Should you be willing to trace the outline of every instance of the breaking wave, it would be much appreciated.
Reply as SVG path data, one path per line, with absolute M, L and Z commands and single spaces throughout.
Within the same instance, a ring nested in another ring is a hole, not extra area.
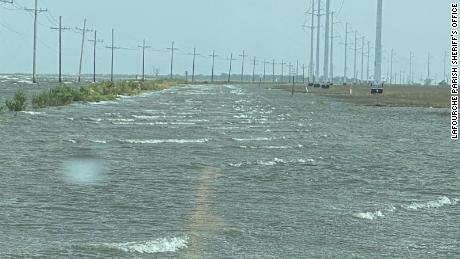
M 441 196 L 436 200 L 424 202 L 412 202 L 411 204 L 407 205 L 403 205 L 402 207 L 409 210 L 429 209 L 430 208 L 439 208 L 448 205 L 455 205 L 458 203 L 459 199 L 457 198 L 451 199 L 445 196 Z
M 378 211 L 372 212 L 368 212 L 354 213 L 353 216 L 357 218 L 365 219 L 369 220 L 373 220 L 380 217 L 384 217 L 384 215 L 379 209 Z
M 120 142 L 134 144 L 152 144 L 171 143 L 177 143 L 181 144 L 190 143 L 205 143 L 209 141 L 208 139 L 154 139 L 146 140 L 126 139 L 122 139 L 124 140 L 120 140 Z
M 114 243 L 105 243 L 100 246 L 107 248 L 116 249 L 124 252 L 131 253 L 144 253 L 151 254 L 155 253 L 174 252 L 187 247 L 188 239 L 187 237 L 183 238 L 174 237 L 172 238 L 162 238 L 141 242 Z

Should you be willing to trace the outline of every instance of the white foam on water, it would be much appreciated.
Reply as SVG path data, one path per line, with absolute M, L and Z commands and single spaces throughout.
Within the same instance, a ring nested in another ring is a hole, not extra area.
M 76 140 L 72 139 L 68 139 L 67 141 L 71 143 L 75 144 L 78 142 Z
M 184 238 L 175 237 L 171 238 L 162 238 L 141 242 L 114 243 L 105 243 L 101 245 L 108 248 L 117 249 L 129 253 L 144 253 L 149 254 L 171 252 L 175 252 L 181 249 L 187 248 L 188 238 L 186 237 Z
M 439 208 L 448 205 L 455 205 L 458 203 L 458 199 L 451 199 L 445 196 L 441 196 L 436 200 L 424 202 L 412 202 L 411 204 L 402 206 L 403 208 L 411 210 L 427 209 L 434 208 Z
M 47 113 L 43 112 L 39 112 L 27 111 L 21 111 L 21 113 L 31 115 L 44 115 Z
M 125 140 L 120 140 L 121 142 L 133 144 L 153 144 L 172 143 L 177 143 L 181 144 L 192 143 L 205 143 L 209 141 L 208 139 L 153 139 L 147 140 L 123 139 Z
M 366 212 L 354 213 L 353 215 L 354 217 L 369 220 L 373 220 L 377 218 L 384 217 L 384 215 L 379 209 L 378 211 L 370 212 Z
M 105 140 L 94 140 L 90 139 L 89 141 L 94 143 L 101 144 L 105 144 L 108 142 Z
M 134 122 L 135 120 L 136 119 L 120 118 L 106 118 L 105 120 L 112 122 Z
M 269 141 L 273 140 L 273 138 L 263 137 L 255 137 L 253 138 L 231 138 L 234 140 L 239 142 L 252 141 Z

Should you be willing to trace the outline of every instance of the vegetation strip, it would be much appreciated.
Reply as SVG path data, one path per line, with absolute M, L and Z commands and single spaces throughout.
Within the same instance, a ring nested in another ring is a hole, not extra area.
M 178 85 L 182 81 L 168 80 L 157 80 L 144 82 L 136 81 L 123 81 L 115 83 L 107 82 L 96 83 L 78 88 L 62 85 L 52 89 L 44 91 L 32 97 L 32 105 L 34 109 L 68 105 L 75 102 L 96 102 L 116 100 L 120 95 L 134 96 L 146 92 L 163 90 Z M 11 111 L 24 111 L 27 107 L 27 98 L 23 91 L 18 90 L 13 98 L 13 99 L 5 101 L 6 108 Z M 0 110 L 4 110 L 5 107 L 1 107 Z

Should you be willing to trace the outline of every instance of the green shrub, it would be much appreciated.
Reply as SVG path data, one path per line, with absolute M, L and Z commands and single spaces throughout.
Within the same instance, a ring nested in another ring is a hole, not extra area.
M 17 112 L 18 111 L 22 111 L 26 109 L 26 99 L 27 99 L 23 91 L 19 90 L 15 93 L 15 94 L 14 98 L 11 100 L 7 100 L 5 103 L 8 110 Z

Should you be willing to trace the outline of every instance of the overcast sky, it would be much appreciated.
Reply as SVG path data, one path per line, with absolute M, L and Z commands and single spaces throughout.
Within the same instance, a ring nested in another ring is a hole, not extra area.
M 291 62 L 309 63 L 309 34 L 301 28 L 305 21 L 309 26 L 311 19 L 304 13 L 310 11 L 311 0 L 134 0 L 128 1 L 114 0 L 39 0 L 39 7 L 49 10 L 39 15 L 38 40 L 38 73 L 56 73 L 58 61 L 58 33 L 49 28 L 57 26 L 58 16 L 63 15 L 63 27 L 82 27 L 84 18 L 88 18 L 88 27 L 96 30 L 105 43 L 100 45 L 97 62 L 99 73 L 108 73 L 110 69 L 110 51 L 104 47 L 109 44 L 111 28 L 115 29 L 115 45 L 131 49 L 117 51 L 115 58 L 115 73 L 140 74 L 141 51 L 137 47 L 144 39 L 154 48 L 147 52 L 147 71 L 152 72 L 154 67 L 159 67 L 162 74 L 169 73 L 169 53 L 162 53 L 174 40 L 179 50 L 176 57 L 175 73 L 191 70 L 191 57 L 185 54 L 193 51 L 193 46 L 204 56 L 211 54 L 214 48 L 220 57 L 216 62 L 216 69 L 219 74 L 227 71 L 228 65 L 226 59 L 232 51 L 236 57 L 245 49 L 250 58 L 283 60 Z M 383 76 L 389 69 L 389 57 L 392 48 L 395 53 L 393 73 L 409 70 L 409 51 L 414 53 L 415 78 L 426 77 L 428 52 L 432 57 L 432 77 L 442 78 L 445 52 L 449 47 L 449 0 L 384 0 L 384 20 L 383 35 L 384 57 Z M 34 0 L 14 0 L 16 5 L 0 4 L 0 73 L 30 72 L 32 64 L 33 18 L 31 13 L 24 11 L 23 7 L 33 8 Z M 350 22 L 350 29 L 356 29 L 359 37 L 364 36 L 374 45 L 375 36 L 376 0 L 331 0 L 332 10 L 337 13 L 336 33 L 340 38 L 335 39 L 334 71 L 336 75 L 343 75 L 344 57 L 344 41 L 345 22 Z M 63 72 L 69 74 L 77 74 L 80 51 L 81 34 L 67 30 L 63 35 Z M 92 44 L 86 41 L 83 70 L 86 74 L 92 72 Z M 197 63 L 198 73 L 210 74 L 211 58 L 198 58 Z M 349 50 L 349 77 L 353 72 L 353 51 Z M 349 34 L 349 42 L 354 44 L 354 35 Z M 321 42 L 323 52 L 324 35 L 322 31 Z M 373 64 L 373 50 L 371 50 L 371 63 Z M 357 66 L 361 68 L 361 56 Z M 247 64 L 248 74 L 252 70 Z M 263 68 L 260 64 L 258 72 Z

